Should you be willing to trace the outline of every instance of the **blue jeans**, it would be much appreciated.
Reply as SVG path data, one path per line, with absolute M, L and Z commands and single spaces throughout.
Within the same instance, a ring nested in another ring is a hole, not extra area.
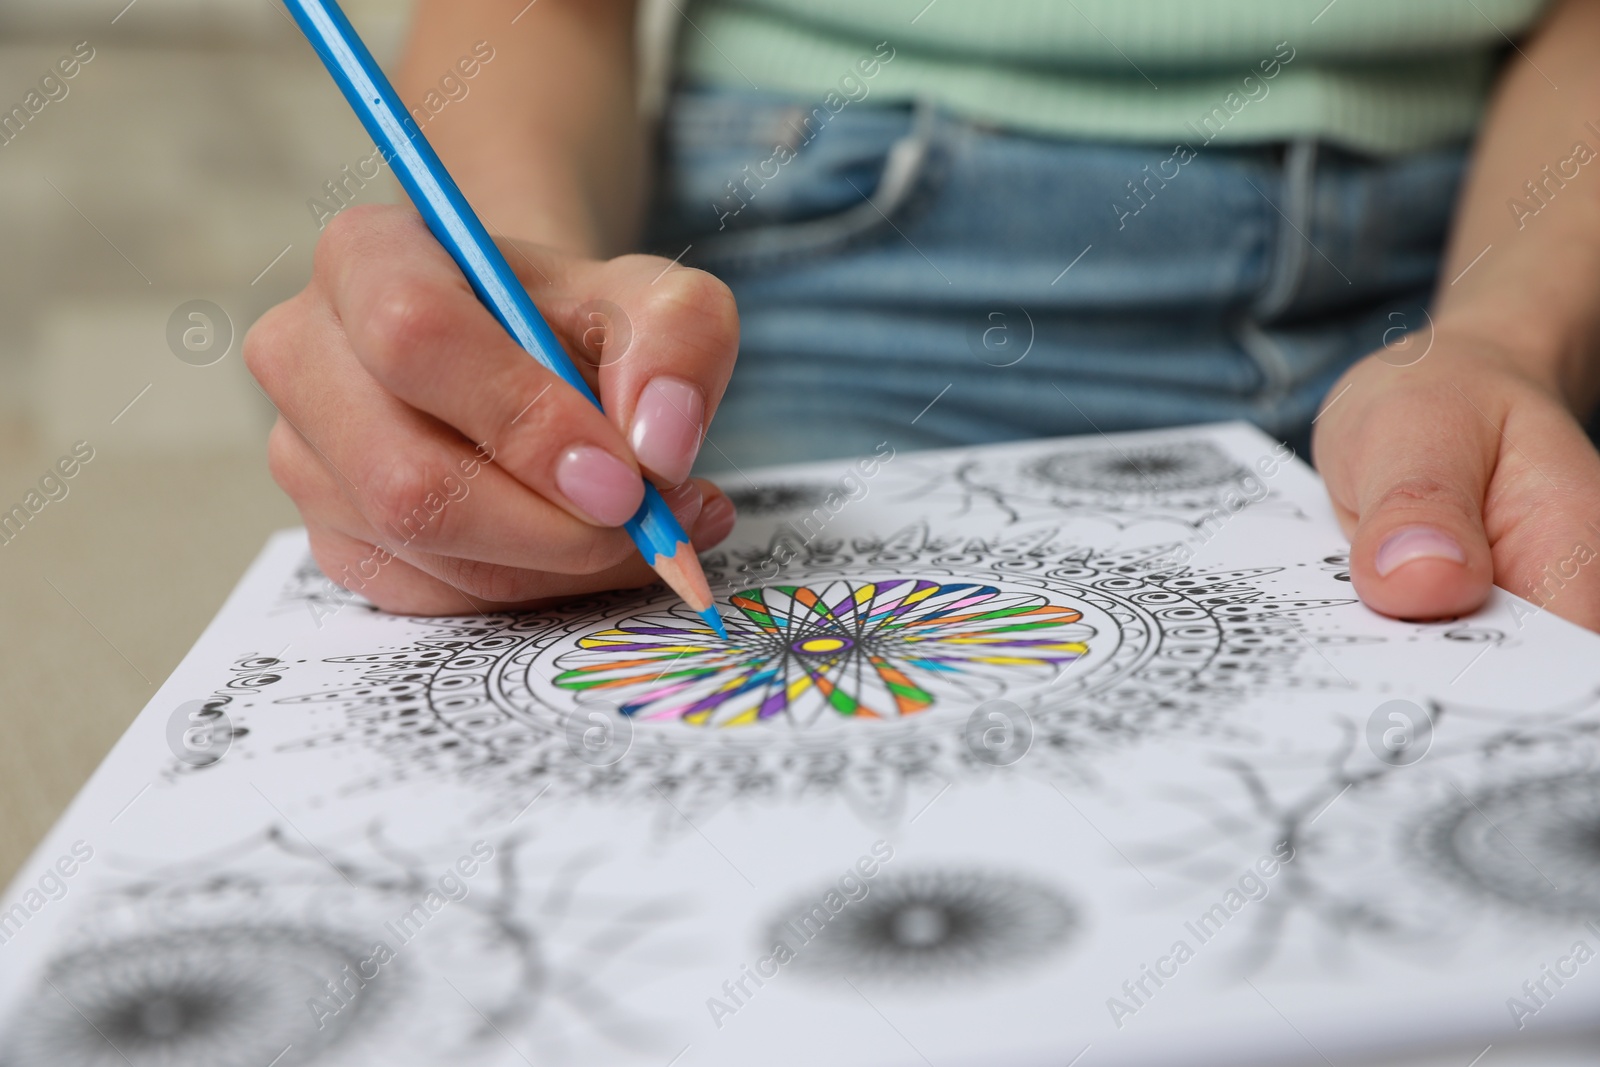
M 1425 310 L 1464 165 L 1461 147 L 1375 161 L 1310 141 L 1239 148 L 1117 145 L 1038 138 L 976 125 L 927 106 L 846 105 L 837 113 L 768 94 L 686 89 L 676 93 L 661 130 L 659 193 L 651 218 L 652 249 L 715 273 L 734 290 L 741 314 L 741 356 L 701 457 L 704 469 L 865 454 L 884 439 L 902 449 L 1246 419 L 1307 453 L 1309 426 L 1328 387 L 1351 362 L 1426 325 Z

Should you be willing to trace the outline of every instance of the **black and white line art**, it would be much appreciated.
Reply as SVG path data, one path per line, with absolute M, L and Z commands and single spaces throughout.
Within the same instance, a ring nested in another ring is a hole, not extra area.
M 543 856 L 527 837 L 462 843 L 430 860 L 399 847 L 377 827 L 344 849 L 313 845 L 292 830 L 272 828 L 223 850 L 133 874 L 96 898 L 45 963 L 33 992 L 7 1023 L 3 1067 L 121 1064 L 125 1067 L 251 1067 L 311 1064 L 497 1062 L 509 1041 L 519 1053 L 554 1063 L 610 1046 L 649 1055 L 670 1054 L 671 1028 L 629 1002 L 628 991 L 663 974 L 661 957 L 644 960 L 640 948 L 658 942 L 684 912 L 681 903 L 662 898 L 617 902 L 582 885 L 598 855 Z
M 1080 908 L 1059 890 L 1034 878 L 976 868 L 923 868 L 882 875 L 861 899 L 847 903 L 835 914 L 814 914 L 824 894 L 798 899 L 766 928 L 762 944 L 792 944 L 794 972 L 819 980 L 844 978 L 895 987 L 993 980 L 998 976 L 1014 975 L 1069 948 L 1081 925 Z

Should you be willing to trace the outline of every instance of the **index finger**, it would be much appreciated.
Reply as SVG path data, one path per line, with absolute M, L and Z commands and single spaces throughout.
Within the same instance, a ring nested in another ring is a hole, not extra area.
M 457 266 L 411 211 L 361 214 L 337 232 L 332 223 L 317 262 L 333 308 L 361 365 L 385 388 L 407 404 L 437 418 L 489 452 L 513 478 L 582 519 L 604 526 L 618 526 L 634 515 L 643 497 L 643 484 L 631 451 L 615 426 L 595 406 L 525 352 L 481 304 Z
M 639 465 L 662 486 L 676 485 L 688 477 L 713 414 L 724 393 L 736 358 L 739 340 L 738 316 L 732 293 L 721 281 L 704 271 L 681 267 L 661 257 L 632 255 L 601 263 L 575 264 L 567 275 L 567 290 L 577 302 L 572 307 L 553 307 L 562 326 L 598 364 L 598 391 L 607 414 L 625 433 Z

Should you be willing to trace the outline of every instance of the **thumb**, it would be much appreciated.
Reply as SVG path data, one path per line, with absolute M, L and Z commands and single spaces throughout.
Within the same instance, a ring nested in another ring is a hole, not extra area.
M 1363 441 L 1343 465 L 1345 493 L 1333 492 L 1348 529 L 1352 524 L 1351 578 L 1358 595 L 1370 608 L 1393 617 L 1421 619 L 1465 615 L 1483 605 L 1493 584 L 1493 559 L 1483 520 L 1484 499 L 1498 451 L 1498 436 L 1481 413 L 1455 398 L 1436 396 L 1413 411 L 1386 411 L 1381 430 L 1361 434 Z

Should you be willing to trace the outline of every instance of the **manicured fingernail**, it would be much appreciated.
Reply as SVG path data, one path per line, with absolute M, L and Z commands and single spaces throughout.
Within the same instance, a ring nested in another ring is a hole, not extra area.
M 643 499 L 644 487 L 640 476 L 621 460 L 599 447 L 586 445 L 569 448 L 562 456 L 557 466 L 555 479 L 557 486 L 570 502 L 596 522 L 606 526 L 620 526 L 634 515 Z
M 692 480 L 684 482 L 662 493 L 663 498 L 684 530 L 692 530 L 702 510 L 704 495 L 698 484 Z
M 1440 530 L 1429 526 L 1409 526 L 1393 532 L 1380 546 L 1375 557 L 1374 566 L 1380 576 L 1385 577 L 1402 565 L 1418 559 L 1439 559 L 1461 564 L 1466 562 L 1464 552 L 1455 540 Z
M 732 531 L 737 518 L 735 506 L 726 496 L 718 495 L 705 503 L 692 530 L 692 539 L 698 547 L 708 547 L 721 541 Z
M 630 443 L 641 465 L 668 482 L 677 483 L 688 477 L 700 444 L 704 406 L 703 394 L 695 385 L 678 378 L 664 376 L 653 379 L 642 391 L 634 415 L 630 435 Z

